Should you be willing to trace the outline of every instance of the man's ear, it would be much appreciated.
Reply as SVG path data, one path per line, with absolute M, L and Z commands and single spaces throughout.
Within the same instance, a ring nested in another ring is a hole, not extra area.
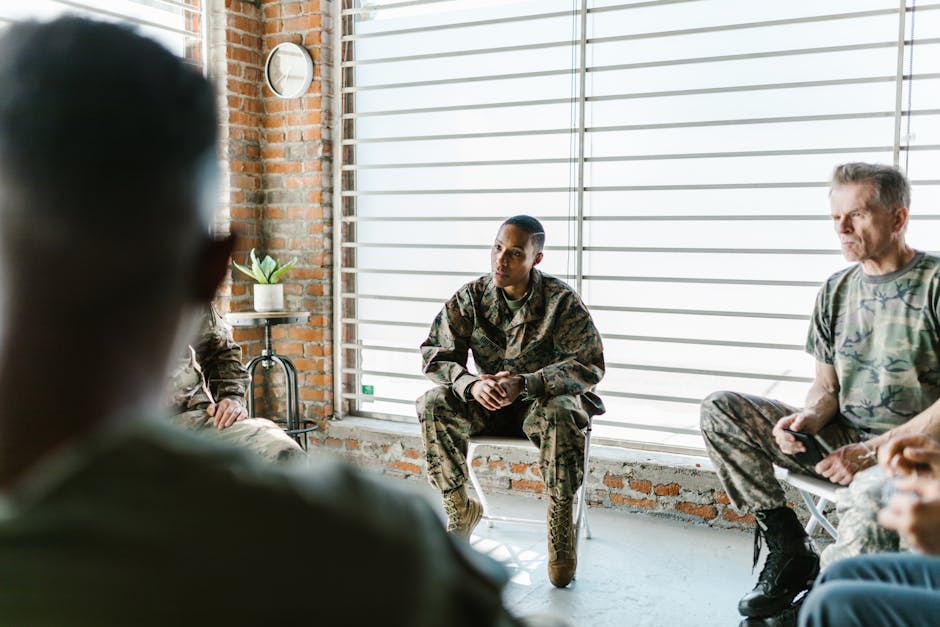
M 206 239 L 200 258 L 199 267 L 194 271 L 193 300 L 200 302 L 207 302 L 213 299 L 219 286 L 228 274 L 230 262 L 237 238 L 233 233 L 223 237 Z
M 897 207 L 894 212 L 894 231 L 897 233 L 903 231 L 909 216 L 909 209 L 905 207 Z
M 533 263 L 533 268 L 536 264 L 537 266 L 541 261 L 543 257 L 543 252 L 538 252 Z

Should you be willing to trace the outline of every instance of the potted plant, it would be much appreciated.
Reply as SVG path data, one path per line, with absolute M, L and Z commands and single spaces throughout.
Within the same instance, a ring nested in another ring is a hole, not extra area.
M 249 254 L 250 268 L 237 263 L 233 259 L 233 265 L 243 273 L 255 280 L 254 291 L 254 309 L 259 312 L 282 311 L 284 307 L 284 301 L 283 284 L 279 283 L 280 278 L 286 274 L 296 263 L 296 258 L 282 265 L 267 254 L 260 262 L 252 248 Z

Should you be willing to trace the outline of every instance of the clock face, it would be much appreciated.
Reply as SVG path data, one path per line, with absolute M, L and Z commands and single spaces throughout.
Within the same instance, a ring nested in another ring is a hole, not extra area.
M 265 74 L 269 86 L 276 95 L 283 98 L 293 98 L 301 96 L 306 91 L 312 80 L 313 66 L 310 57 L 302 47 L 291 43 L 281 43 L 270 52 L 266 65 Z

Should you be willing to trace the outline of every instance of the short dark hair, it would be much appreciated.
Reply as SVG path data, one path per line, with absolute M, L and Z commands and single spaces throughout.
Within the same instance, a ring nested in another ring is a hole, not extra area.
M 530 241 L 532 242 L 536 252 L 541 252 L 544 246 L 545 240 L 545 233 L 542 224 L 534 217 L 527 215 L 517 215 L 506 219 L 501 226 L 511 225 L 520 228 L 530 235 Z
M 199 166 L 210 152 L 214 160 L 217 131 L 216 103 L 212 87 L 203 75 L 158 43 L 133 32 L 129 27 L 75 17 L 63 17 L 47 23 L 27 22 L 14 25 L 0 39 L 0 174 L 7 189 L 12 187 L 31 213 L 42 207 L 46 217 L 87 225 L 90 220 L 101 225 L 141 218 L 142 205 L 159 203 L 152 192 L 184 184 L 198 175 Z M 171 212 L 174 208 L 163 206 L 162 212 Z
M 832 186 L 850 184 L 870 184 L 873 189 L 872 201 L 891 212 L 900 207 L 910 208 L 911 195 L 910 184 L 902 172 L 896 167 L 880 164 L 873 164 L 857 162 L 838 165 L 834 170 L 832 177 Z

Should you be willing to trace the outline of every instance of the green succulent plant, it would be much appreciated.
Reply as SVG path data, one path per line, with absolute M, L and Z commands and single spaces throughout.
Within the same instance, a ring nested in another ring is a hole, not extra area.
M 290 270 L 296 263 L 296 258 L 292 259 L 287 263 L 282 265 L 277 261 L 268 255 L 259 261 L 255 253 L 255 249 L 251 249 L 249 254 L 250 268 L 233 261 L 233 266 L 260 284 L 275 284 L 279 282 L 280 278 Z

